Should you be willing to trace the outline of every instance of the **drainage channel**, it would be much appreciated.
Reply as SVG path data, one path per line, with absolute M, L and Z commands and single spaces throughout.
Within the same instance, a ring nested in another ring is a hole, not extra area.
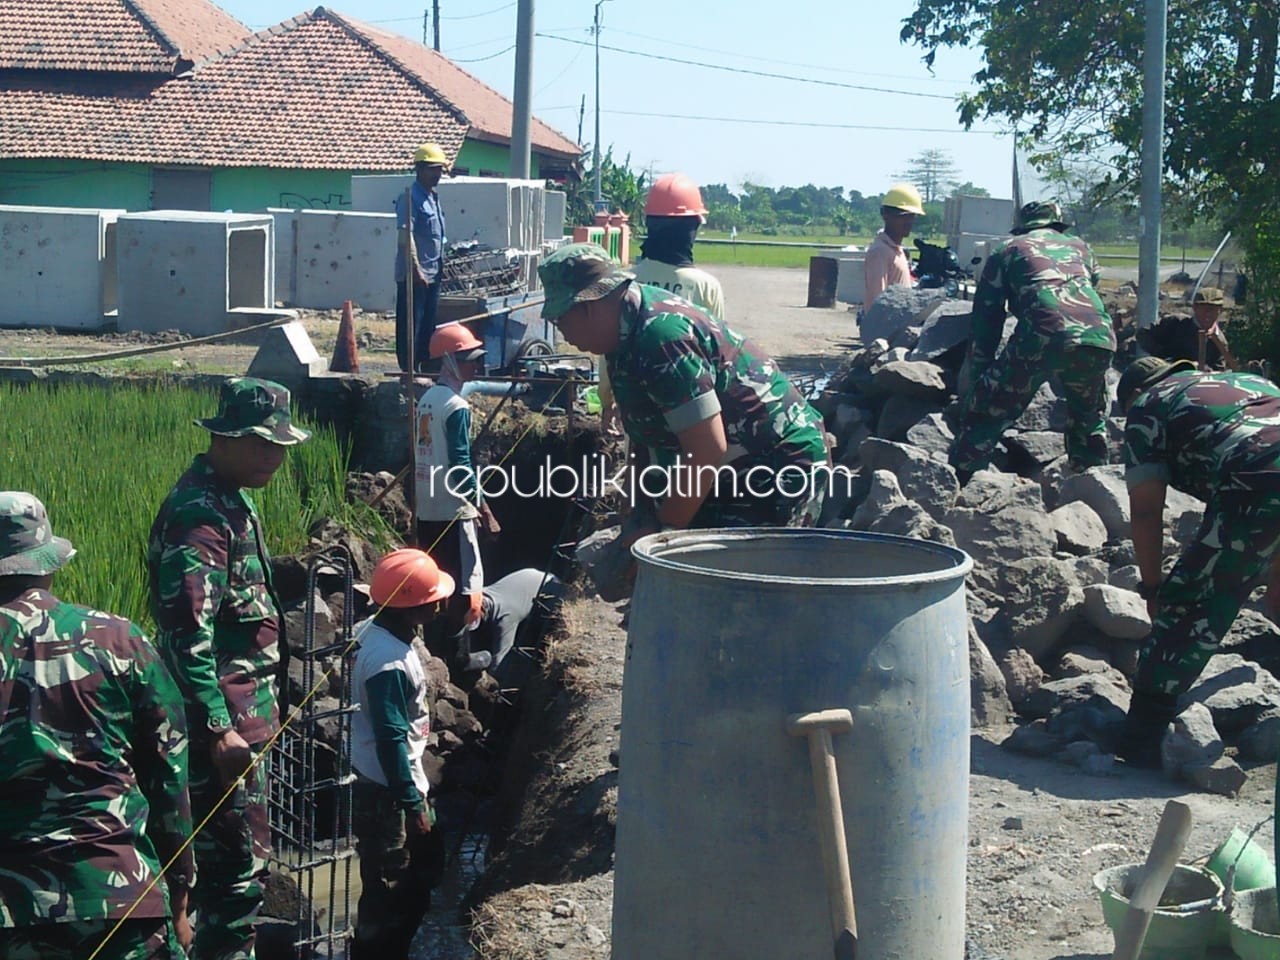
M 411 946 L 408 960 L 469 960 L 475 955 L 470 943 L 470 924 L 461 907 L 467 895 L 484 871 L 489 837 L 487 833 L 468 832 L 450 844 L 450 857 L 443 880 L 432 892 L 431 906 Z

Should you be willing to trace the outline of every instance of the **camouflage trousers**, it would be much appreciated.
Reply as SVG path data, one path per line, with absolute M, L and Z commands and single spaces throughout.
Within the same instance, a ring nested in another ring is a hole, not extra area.
M 1157 611 L 1149 639 L 1141 653 L 1134 690 L 1178 697 L 1192 686 L 1226 634 L 1262 572 L 1280 547 L 1280 493 L 1232 492 L 1217 495 L 1206 507 L 1202 526 L 1159 589 Z
M 352 827 L 356 838 L 362 890 L 358 905 L 356 932 L 352 948 L 352 960 L 404 960 L 414 936 L 431 904 L 431 890 L 440 880 L 444 863 L 444 844 L 438 829 L 422 837 L 408 837 L 404 814 L 398 807 L 389 789 L 364 777 L 359 777 L 353 786 Z
M 194 823 L 198 831 L 193 841 L 198 880 L 190 893 L 190 910 L 197 913 L 192 960 L 254 960 L 255 921 L 262 902 L 262 885 L 267 875 L 267 859 L 270 854 L 270 834 L 265 793 L 266 759 L 245 776 L 244 786 L 236 790 L 212 813 L 228 790 L 213 769 L 206 737 L 192 736 L 190 754 L 190 793 Z M 263 745 L 253 745 L 255 753 Z
M 170 918 L 133 917 L 120 923 L 117 919 L 74 921 L 10 928 L 0 928 L 0 956 L 7 960 L 85 960 L 99 950 L 93 960 L 182 960 L 186 956 L 177 940 Z
M 1066 403 L 1068 419 L 1064 442 L 1070 463 L 1081 468 L 1107 463 L 1106 395 L 1106 375 L 1112 356 L 1111 352 L 1094 346 L 1060 350 L 1042 336 L 1033 333 L 1015 333 L 1004 350 L 978 378 L 962 408 L 961 425 L 951 448 L 950 462 L 957 471 L 975 472 L 988 466 L 1001 436 L 1020 416 L 1042 384 L 1054 377 Z

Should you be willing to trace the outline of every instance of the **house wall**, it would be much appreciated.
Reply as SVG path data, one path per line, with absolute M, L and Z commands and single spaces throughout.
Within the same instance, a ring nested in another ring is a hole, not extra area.
M 0 159 L 0 204 L 58 207 L 112 208 L 130 210 L 150 210 L 151 179 L 149 166 L 140 164 L 124 164 L 69 160 L 36 160 Z
M 464 142 L 454 164 L 455 169 L 464 169 L 469 176 L 495 175 L 505 177 L 510 176 L 510 147 L 467 138 Z M 534 152 L 531 158 L 531 178 L 540 179 L 540 157 Z

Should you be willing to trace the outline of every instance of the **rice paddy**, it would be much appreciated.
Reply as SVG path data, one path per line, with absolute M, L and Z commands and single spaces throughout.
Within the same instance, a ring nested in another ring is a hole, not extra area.
M 216 394 L 155 381 L 140 384 L 30 386 L 0 385 L 0 489 L 30 491 L 46 503 L 55 533 L 71 540 L 78 553 L 55 577 L 54 590 L 62 599 L 118 614 L 149 628 L 145 555 L 150 526 L 164 497 L 195 455 L 207 448 L 209 435 L 191 421 L 215 414 Z M 311 526 L 327 516 L 378 542 L 388 539 L 388 533 L 372 510 L 345 503 L 346 454 L 331 429 L 298 420 L 314 433 L 311 440 L 291 449 L 283 466 L 266 488 L 251 492 L 260 511 L 269 551 L 274 555 L 293 553 L 305 547 Z

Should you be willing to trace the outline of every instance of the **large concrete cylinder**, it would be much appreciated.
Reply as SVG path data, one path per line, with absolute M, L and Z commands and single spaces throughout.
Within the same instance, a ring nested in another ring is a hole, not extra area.
M 969 739 L 969 674 L 964 578 L 972 563 L 963 552 L 930 542 L 846 531 L 753 529 L 666 533 L 643 538 L 635 547 L 640 566 L 632 604 L 624 679 L 613 923 L 613 960 L 797 960 L 832 956 L 833 939 L 809 749 L 784 729 L 787 715 L 837 708 L 852 711 L 853 730 L 833 737 L 856 910 L 859 960 L 963 960 Z

